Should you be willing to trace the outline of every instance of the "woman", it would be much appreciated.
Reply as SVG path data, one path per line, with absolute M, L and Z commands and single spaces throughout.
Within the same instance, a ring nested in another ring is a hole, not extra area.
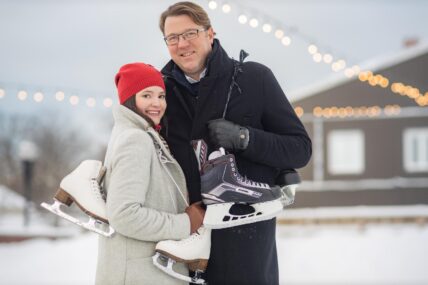
M 166 144 L 157 131 L 166 107 L 164 82 L 159 71 L 144 63 L 133 63 L 122 66 L 115 78 L 120 104 L 112 111 L 115 122 L 105 159 L 107 170 L 104 187 L 107 192 L 107 217 L 111 226 L 116 230 L 116 234 L 111 238 L 100 237 L 96 281 L 98 285 L 139 284 L 185 284 L 155 268 L 152 262 L 156 241 L 170 239 L 181 239 L 187 237 L 202 225 L 204 210 L 198 205 L 188 206 L 185 178 L 179 165 L 171 155 Z M 185 265 L 177 264 L 175 269 L 183 274 L 188 274 Z

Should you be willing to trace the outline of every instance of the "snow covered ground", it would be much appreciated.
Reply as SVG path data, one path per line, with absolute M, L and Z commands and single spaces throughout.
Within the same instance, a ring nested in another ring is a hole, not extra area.
M 362 227 L 357 225 L 319 226 L 278 226 L 277 241 L 280 269 L 281 284 L 365 284 L 396 284 L 411 285 L 428 284 L 428 224 L 375 224 Z M 97 235 L 92 233 L 84 233 L 73 238 L 54 241 L 41 239 L 9 244 L 0 244 L 0 285 L 80 285 L 93 284 L 96 264 L 97 244 Z M 352 212 L 365 213 L 393 213 L 402 212 L 423 215 L 428 212 L 428 206 L 408 206 L 404 207 L 363 208 L 321 209 L 308 209 L 288 210 L 290 216 L 327 216 L 350 216 Z

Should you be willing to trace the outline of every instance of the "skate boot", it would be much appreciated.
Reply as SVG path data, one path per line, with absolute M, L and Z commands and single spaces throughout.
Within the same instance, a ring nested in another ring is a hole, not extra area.
M 54 197 L 54 203 L 50 205 L 42 202 L 41 206 L 61 217 L 84 228 L 107 237 L 113 236 L 114 231 L 108 223 L 106 215 L 106 205 L 100 185 L 105 173 L 105 169 L 100 161 L 90 160 L 85 160 L 73 171 L 61 180 L 60 186 Z M 89 221 L 83 222 L 62 211 L 60 207 L 64 205 L 68 207 L 74 202 L 84 212 L 89 216 Z
M 162 241 L 158 242 L 155 249 L 156 253 L 153 257 L 153 264 L 167 274 L 184 281 L 197 284 L 205 284 L 205 280 L 200 276 L 205 270 L 207 266 L 210 254 L 211 242 L 211 230 L 202 226 L 196 232 L 185 239 L 177 241 L 171 240 Z M 192 277 L 182 275 L 173 270 L 173 265 L 177 262 L 187 264 L 190 270 L 194 272 L 194 276 Z
M 201 173 L 201 192 L 203 202 L 207 207 L 204 219 L 204 226 L 208 228 L 217 229 L 226 228 L 271 219 L 284 209 L 281 200 L 283 195 L 280 186 L 271 187 L 267 184 L 253 181 L 240 175 L 238 171 L 234 155 L 232 154 L 225 154 L 224 150 L 220 149 L 220 154 L 216 153 L 217 158 L 212 159 L 213 153 L 203 167 Z M 243 212 L 242 208 L 247 208 Z M 250 207 L 242 205 L 250 205 Z

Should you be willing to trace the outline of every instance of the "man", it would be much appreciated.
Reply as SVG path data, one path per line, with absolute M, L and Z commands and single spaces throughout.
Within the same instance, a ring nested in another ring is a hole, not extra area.
M 311 142 L 304 128 L 284 94 L 271 71 L 261 64 L 250 62 L 241 63 L 229 58 L 216 38 L 207 13 L 199 6 L 190 2 L 179 2 L 169 7 L 160 17 L 160 26 L 172 60 L 162 69 L 167 87 L 167 124 L 162 130 L 173 154 L 181 166 L 185 174 L 191 204 L 201 200 L 198 165 L 191 143 L 194 139 L 204 139 L 208 144 L 210 152 L 220 146 L 235 154 L 239 172 L 252 180 L 273 185 L 281 169 L 299 168 L 306 165 L 311 155 Z M 212 231 L 211 253 L 205 278 L 209 284 L 278 284 L 278 267 L 275 237 L 276 219 L 225 229 Z

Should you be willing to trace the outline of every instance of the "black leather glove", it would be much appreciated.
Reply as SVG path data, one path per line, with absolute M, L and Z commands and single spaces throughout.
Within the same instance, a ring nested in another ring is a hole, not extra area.
M 241 151 L 246 149 L 248 145 L 249 141 L 249 131 L 247 128 L 243 127 L 231 122 L 224 119 L 216 119 L 208 122 L 209 136 L 212 143 L 218 147 L 223 147 L 227 150 L 237 151 Z

